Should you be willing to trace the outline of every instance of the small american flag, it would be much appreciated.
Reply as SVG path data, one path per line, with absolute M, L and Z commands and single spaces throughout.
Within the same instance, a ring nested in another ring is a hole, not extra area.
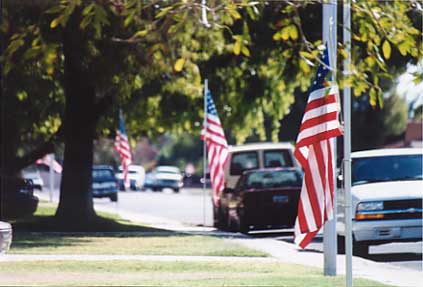
M 295 224 L 295 243 L 302 248 L 306 247 L 326 221 L 333 218 L 333 199 L 334 190 L 332 156 L 332 144 L 330 139 L 342 135 L 342 130 L 338 118 L 340 108 L 338 99 L 339 93 L 337 86 L 329 86 L 325 80 L 329 72 L 329 60 L 327 48 L 321 58 L 322 63 L 319 67 L 314 82 L 313 82 L 298 136 L 294 153 L 304 170 L 304 176 L 298 209 L 298 213 Z
M 119 153 L 121 161 L 121 163 L 123 171 L 123 176 L 124 184 L 127 188 L 129 185 L 129 183 L 127 175 L 128 173 L 128 168 L 129 166 L 132 162 L 132 158 L 129 144 L 128 139 L 125 128 L 122 111 L 120 111 L 119 114 L 119 128 L 116 132 L 116 135 L 114 145 L 114 150 Z
M 202 132 L 201 138 L 206 141 L 210 174 L 213 192 L 213 199 L 216 206 L 219 205 L 220 192 L 224 189 L 224 168 L 228 158 L 228 152 L 227 143 L 212 97 L 209 89 L 206 93 L 206 115 Z

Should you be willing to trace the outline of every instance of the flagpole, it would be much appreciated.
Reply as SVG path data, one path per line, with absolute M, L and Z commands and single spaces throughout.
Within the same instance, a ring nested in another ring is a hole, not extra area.
M 345 243 L 346 265 L 346 287 L 352 287 L 352 221 L 351 204 L 352 200 L 351 195 L 351 87 L 347 85 L 344 88 L 344 100 L 343 104 L 344 116 L 344 173 L 343 172 L 344 180 L 345 204 Z M 347 52 L 347 56 L 344 61 L 343 66 L 344 72 L 344 76 L 349 76 L 350 72 L 351 54 L 351 4 L 350 0 L 344 0 L 343 11 L 343 42 Z
M 337 0 L 327 0 L 323 5 L 322 17 L 323 27 L 323 40 L 324 44 L 328 43 L 328 51 L 330 67 L 332 72 L 332 81 L 336 83 L 336 54 L 337 32 Z M 334 218 L 326 222 L 324 226 L 323 248 L 324 252 L 324 276 L 336 276 L 337 270 L 336 266 L 337 246 L 336 221 L 336 185 L 334 185 L 333 210 Z M 332 165 L 335 170 L 336 164 L 336 138 L 330 139 L 332 147 L 332 158 L 333 160 Z M 334 181 L 336 184 L 336 173 L 334 172 Z
M 207 154 L 206 140 L 203 140 L 203 226 L 206 226 L 205 203 L 206 205 L 206 178 L 207 158 Z M 204 114 L 203 129 L 206 130 L 207 122 L 206 117 L 207 119 L 207 99 L 208 83 L 208 79 L 205 79 L 204 84 Z

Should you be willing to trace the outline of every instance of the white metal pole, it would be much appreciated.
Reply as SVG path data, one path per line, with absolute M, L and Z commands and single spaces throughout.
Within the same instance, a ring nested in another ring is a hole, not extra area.
M 343 109 L 344 117 L 344 169 L 343 169 L 345 200 L 345 243 L 346 265 L 346 287 L 352 287 L 352 215 L 351 210 L 352 206 L 351 189 L 351 87 L 346 85 L 344 88 L 344 105 Z M 344 0 L 343 11 L 343 42 L 347 52 L 347 56 L 343 63 L 344 75 L 348 77 L 350 73 L 351 53 L 351 4 L 350 0 Z
M 53 198 L 54 182 L 54 161 L 55 159 L 54 154 L 50 154 L 49 157 L 49 201 L 52 202 L 53 202 Z
M 336 55 L 337 33 L 337 4 L 336 0 L 329 0 L 323 4 L 323 13 L 322 17 L 323 21 L 323 41 L 325 45 L 327 42 L 329 60 L 332 71 L 332 78 L 333 82 L 336 82 Z M 336 276 L 337 272 L 336 264 L 337 248 L 336 219 L 336 184 L 334 187 L 334 219 L 328 220 L 324 226 L 324 236 L 323 240 L 324 254 L 324 276 Z M 336 167 L 336 139 L 331 139 L 333 167 Z M 333 182 L 336 182 L 336 174 L 334 171 L 334 178 Z
M 206 226 L 206 211 L 205 213 L 206 205 L 206 179 L 207 159 L 207 153 L 206 140 L 204 140 L 203 143 L 203 226 Z M 209 80 L 205 79 L 204 86 L 204 119 L 203 126 L 204 132 L 206 132 L 207 124 L 207 99 L 208 85 L 208 81 Z

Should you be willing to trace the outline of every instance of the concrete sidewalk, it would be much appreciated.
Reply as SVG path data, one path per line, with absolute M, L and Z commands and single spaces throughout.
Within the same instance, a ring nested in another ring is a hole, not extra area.
M 210 227 L 203 227 L 187 225 L 177 221 L 147 215 L 137 214 L 127 212 L 113 208 L 102 207 L 101 210 L 115 213 L 126 219 L 147 224 L 153 227 L 192 234 L 210 235 L 217 236 L 229 241 L 238 243 L 247 247 L 265 252 L 269 254 L 275 259 L 280 262 L 310 266 L 323 269 L 324 263 L 323 253 L 313 250 L 300 250 L 294 244 L 279 240 L 267 238 L 254 238 L 238 233 L 222 232 Z M 354 256 L 353 259 L 353 278 L 359 277 L 374 280 L 383 283 L 403 287 L 423 287 L 423 272 L 416 271 L 387 264 L 373 261 Z M 345 255 L 337 255 L 337 273 L 340 275 L 345 275 Z
M 133 213 L 121 210 L 116 206 L 96 206 L 96 210 L 100 211 L 104 211 L 117 214 L 125 219 L 145 224 L 152 227 L 191 234 L 217 236 L 229 241 L 238 243 L 247 247 L 265 252 L 271 255 L 271 258 L 244 258 L 247 260 L 266 260 L 303 265 L 321 268 L 323 274 L 323 253 L 315 250 L 300 250 L 294 244 L 279 240 L 267 238 L 254 238 L 238 233 L 221 232 L 211 227 L 194 226 L 185 224 L 174 220 L 152 216 L 145 214 Z M 400 287 L 423 287 L 423 272 L 416 271 L 387 264 L 372 261 L 358 257 L 353 257 L 353 278 L 365 278 Z M 188 260 L 193 261 L 216 260 L 243 260 L 243 258 L 226 257 L 182 256 L 123 256 L 128 260 L 167 260 L 171 261 L 178 260 L 184 261 Z M 81 260 L 102 260 L 103 257 L 112 260 L 117 260 L 121 256 L 95 255 L 76 256 L 72 257 L 68 255 L 59 255 L 59 257 L 65 260 L 76 260 L 71 258 L 81 258 Z M 49 258 L 49 255 L 36 256 L 28 255 L 5 255 L 0 261 L 7 260 L 37 260 L 34 258 Z M 337 255 L 337 272 L 340 276 L 345 274 L 345 255 Z

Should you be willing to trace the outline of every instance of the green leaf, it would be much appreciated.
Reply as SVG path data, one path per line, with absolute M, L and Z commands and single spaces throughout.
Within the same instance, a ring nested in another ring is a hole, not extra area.
M 173 7 L 171 6 L 167 7 L 166 7 L 161 10 L 155 17 L 156 19 L 161 18 L 167 14 L 167 13 L 173 9 Z
M 308 59 L 315 59 L 315 56 L 314 55 L 310 53 L 305 51 L 301 51 L 300 53 L 300 57 L 301 56 Z
M 282 29 L 281 32 L 281 37 L 284 41 L 288 40 L 290 35 L 289 33 L 289 29 L 290 28 L 286 27 Z
M 311 73 L 310 72 L 310 68 L 305 61 L 301 59 L 299 62 L 299 64 L 301 71 L 305 74 Z
M 140 89 L 142 86 L 142 81 L 140 76 L 138 75 L 137 75 L 134 80 L 134 88 L 136 89 Z
M 376 105 L 376 98 L 377 100 L 376 90 L 373 88 L 371 88 L 369 92 L 370 101 L 370 105 L 373 107 L 377 106 Z
M 44 13 L 48 14 L 55 14 L 61 12 L 63 10 L 63 6 L 62 5 L 59 5 L 55 6 L 49 9 Z
M 86 16 L 87 15 L 92 14 L 92 11 L 94 7 L 94 3 L 93 3 L 89 5 L 83 9 L 82 14 L 82 15 Z
M 385 59 L 389 59 L 391 55 L 391 47 L 390 43 L 386 40 L 385 40 L 382 46 L 382 48 L 383 54 Z
M 142 30 L 137 32 L 131 37 L 135 38 L 140 37 L 140 38 L 145 36 L 149 33 L 148 32 L 147 30 Z
M 296 26 L 294 25 L 290 25 L 289 28 L 289 36 L 292 37 L 290 38 L 294 40 L 298 39 L 298 30 Z
M 235 5 L 231 3 L 232 4 L 227 5 L 226 9 L 231 16 L 232 18 L 236 20 L 241 19 L 241 15 L 240 14 L 237 10 L 237 9 L 236 5 Z
M 233 50 L 233 51 L 235 55 L 239 55 L 241 51 L 241 42 L 237 40 L 234 45 Z
M 237 19 L 235 20 L 241 19 L 241 16 L 239 12 L 235 9 L 228 9 L 229 14 L 233 17 L 231 18 Z
M 407 54 L 407 44 L 404 42 L 398 45 L 398 49 L 400 53 L 402 56 L 406 56 Z
M 174 65 L 174 69 L 177 73 L 178 72 L 182 71 L 185 61 L 185 59 L 183 58 L 181 58 L 177 60 Z
M 241 50 L 242 54 L 248 57 L 250 56 L 250 52 L 248 48 L 245 46 L 243 46 Z
M 51 21 L 50 26 L 51 29 L 53 29 L 57 27 L 59 23 L 59 18 L 55 18 L 55 19 Z

